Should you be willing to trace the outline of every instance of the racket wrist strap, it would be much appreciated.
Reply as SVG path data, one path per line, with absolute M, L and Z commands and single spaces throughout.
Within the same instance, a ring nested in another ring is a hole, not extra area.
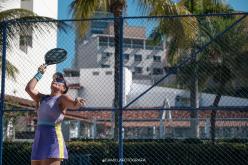
M 34 77 L 38 82 L 42 77 L 43 75 L 39 70 Z

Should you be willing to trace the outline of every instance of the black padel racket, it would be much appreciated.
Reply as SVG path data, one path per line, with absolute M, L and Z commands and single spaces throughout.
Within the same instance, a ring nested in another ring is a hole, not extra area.
M 49 50 L 45 55 L 45 64 L 46 66 L 54 64 L 57 64 L 63 62 L 67 57 L 67 51 L 65 49 L 61 48 L 56 48 Z

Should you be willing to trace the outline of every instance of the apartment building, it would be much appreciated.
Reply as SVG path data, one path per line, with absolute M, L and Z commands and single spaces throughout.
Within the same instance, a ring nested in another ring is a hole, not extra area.
M 151 84 L 156 81 L 163 77 L 166 73 L 164 68 L 167 64 L 166 57 L 166 49 L 164 43 L 161 43 L 157 45 L 153 45 L 149 41 L 146 30 L 146 27 L 138 26 L 131 26 L 125 21 L 124 27 L 124 31 L 123 50 L 124 66 L 131 70 L 133 76 L 133 80 L 139 83 L 147 84 Z M 114 29 L 113 20 L 107 19 L 101 20 L 93 20 L 91 23 L 90 29 L 86 36 L 88 37 L 79 38 L 79 36 L 76 41 L 76 55 L 73 68 L 71 69 L 71 73 L 66 69 L 67 76 L 71 75 L 74 76 L 78 75 L 81 68 L 114 68 L 114 55 L 115 51 L 114 44 L 115 37 L 114 36 Z

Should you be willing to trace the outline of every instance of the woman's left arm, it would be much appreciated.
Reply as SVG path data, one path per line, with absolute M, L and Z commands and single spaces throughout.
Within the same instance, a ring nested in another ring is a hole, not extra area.
M 85 106 L 86 102 L 86 100 L 82 98 L 78 97 L 75 99 L 74 100 L 71 96 L 67 95 L 62 95 L 60 98 L 60 104 L 63 108 L 62 107 L 63 111 L 63 112 L 67 109 L 77 110 L 78 109 L 81 107 Z

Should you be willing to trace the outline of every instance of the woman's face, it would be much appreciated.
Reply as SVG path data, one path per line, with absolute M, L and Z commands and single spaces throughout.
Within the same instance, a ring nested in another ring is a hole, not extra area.
M 55 92 L 61 91 L 60 92 L 60 93 L 64 93 L 65 89 L 66 89 L 65 85 L 65 81 L 63 77 L 59 77 L 55 75 L 54 77 L 53 75 L 53 81 L 51 83 L 51 90 Z

